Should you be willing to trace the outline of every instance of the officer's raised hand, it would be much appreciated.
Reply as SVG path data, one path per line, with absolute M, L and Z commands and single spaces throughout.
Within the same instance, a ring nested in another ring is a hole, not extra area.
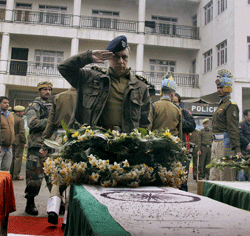
M 92 59 L 94 63 L 104 63 L 105 60 L 109 60 L 113 58 L 114 54 L 114 53 L 107 50 L 93 50 L 92 53 Z

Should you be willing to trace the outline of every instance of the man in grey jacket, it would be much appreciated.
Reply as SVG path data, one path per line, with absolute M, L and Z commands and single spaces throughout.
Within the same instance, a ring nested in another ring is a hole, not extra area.
M 122 35 L 117 37 L 110 42 L 105 50 L 96 50 L 80 53 L 65 60 L 58 68 L 63 77 L 74 87 L 77 89 L 77 98 L 75 110 L 71 119 L 77 121 L 78 123 L 93 126 L 101 126 L 107 129 L 113 129 L 118 126 L 121 132 L 131 132 L 134 128 L 141 127 L 147 128 L 150 123 L 149 119 L 150 99 L 147 81 L 142 77 L 133 75 L 127 66 L 130 53 L 126 37 Z M 91 63 L 104 63 L 105 60 L 108 60 L 110 66 L 107 71 L 97 67 L 92 67 L 89 71 L 83 67 Z

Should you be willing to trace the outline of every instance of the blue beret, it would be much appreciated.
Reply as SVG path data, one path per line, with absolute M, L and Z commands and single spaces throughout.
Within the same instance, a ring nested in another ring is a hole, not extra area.
M 121 51 L 127 48 L 128 47 L 127 40 L 126 36 L 122 35 L 120 36 L 119 36 L 115 38 L 107 45 L 106 50 L 110 50 L 109 51 L 114 53 L 117 52 Z

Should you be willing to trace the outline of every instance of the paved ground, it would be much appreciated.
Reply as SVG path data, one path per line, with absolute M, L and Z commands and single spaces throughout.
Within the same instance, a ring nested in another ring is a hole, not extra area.
M 24 180 L 20 181 L 14 180 L 16 181 L 13 181 L 15 195 L 16 205 L 16 211 L 10 214 L 10 215 L 15 216 L 30 216 L 29 214 L 25 213 L 26 199 L 23 197 L 25 196 L 24 192 L 26 185 L 26 181 Z M 38 217 L 47 217 L 47 213 L 46 210 L 47 206 L 47 202 L 49 198 L 50 195 L 48 189 L 47 189 L 45 180 L 43 180 L 42 186 L 39 194 L 35 199 L 36 206 L 39 212 Z M 197 185 L 196 181 L 193 180 L 193 174 L 191 173 L 189 174 L 188 183 L 188 188 L 189 192 L 196 193 L 197 191 Z M 22 165 L 21 173 L 21 177 L 25 177 L 25 165 Z M 64 215 L 60 215 L 61 218 Z

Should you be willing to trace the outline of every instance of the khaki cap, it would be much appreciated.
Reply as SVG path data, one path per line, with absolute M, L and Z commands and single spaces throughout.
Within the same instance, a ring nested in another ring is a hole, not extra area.
M 18 105 L 14 107 L 14 111 L 19 111 L 17 112 L 25 111 L 25 107 L 20 105 Z
M 39 82 L 37 85 L 38 90 L 43 89 L 41 88 L 46 88 L 51 87 L 52 89 L 53 85 L 52 83 L 48 81 L 43 81 L 45 82 Z
M 207 123 L 208 121 L 209 123 L 209 119 L 207 118 L 203 120 L 202 123 L 203 124 Z

